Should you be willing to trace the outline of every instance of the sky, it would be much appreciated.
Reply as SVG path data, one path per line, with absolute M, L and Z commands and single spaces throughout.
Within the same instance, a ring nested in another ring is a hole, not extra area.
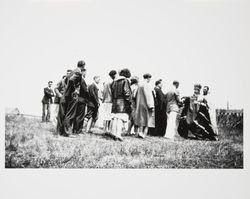
M 250 62 L 250 2 L 246 0 L 211 0 L 128 0 L 124 1 L 118 0 L 68 0 L 0 0 L 0 56 L 1 72 L 0 77 L 1 85 L 4 91 L 4 107 L 18 107 L 22 113 L 38 115 L 42 114 L 42 107 L 41 100 L 43 96 L 43 88 L 47 86 L 47 82 L 51 80 L 56 84 L 66 72 L 66 69 L 75 69 L 79 59 L 86 62 L 87 73 L 86 82 L 91 83 L 94 75 L 100 75 L 103 82 L 108 80 L 108 72 L 113 69 L 129 68 L 133 75 L 139 76 L 141 81 L 144 73 L 152 73 L 152 86 L 158 78 L 163 79 L 165 93 L 169 89 L 173 80 L 179 80 L 181 95 L 191 95 L 193 91 L 193 84 L 198 83 L 210 86 L 210 90 L 214 100 L 215 108 L 226 108 L 228 102 L 231 109 L 244 108 L 247 102 L 247 85 L 249 85 L 248 73 Z

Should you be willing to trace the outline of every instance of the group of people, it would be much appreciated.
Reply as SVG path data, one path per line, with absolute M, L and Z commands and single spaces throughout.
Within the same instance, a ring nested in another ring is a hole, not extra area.
M 52 121 L 56 126 L 56 130 L 59 135 L 66 137 L 83 133 L 92 133 L 92 129 L 95 125 L 98 118 L 99 107 L 102 105 L 102 117 L 104 125 L 104 131 L 106 135 L 110 136 L 116 140 L 123 141 L 123 135 L 134 135 L 143 139 L 148 135 L 155 136 L 160 136 L 170 139 L 177 139 L 181 137 L 188 138 L 189 131 L 195 130 L 189 127 L 196 122 L 199 127 L 201 126 L 197 120 L 199 114 L 200 107 L 205 107 L 209 115 L 206 117 L 208 124 L 213 130 L 215 136 L 217 133 L 215 115 L 209 103 L 209 86 L 203 86 L 203 94 L 201 94 L 201 84 L 195 84 L 194 89 L 194 93 L 190 98 L 192 103 L 187 104 L 187 97 L 180 97 L 178 81 L 174 81 L 171 89 L 164 95 L 162 88 L 163 84 L 162 79 L 157 80 L 153 89 L 150 84 L 152 75 L 148 73 L 144 73 L 142 82 L 137 76 L 131 76 L 130 69 L 124 68 L 118 71 L 112 69 L 109 73 L 110 81 L 103 84 L 103 89 L 99 89 L 100 76 L 94 76 L 92 84 L 88 85 L 85 81 L 86 73 L 85 62 L 81 60 L 77 64 L 77 68 L 73 70 L 67 70 L 67 74 L 59 81 L 53 91 L 52 86 L 52 81 L 48 81 L 48 87 L 44 88 L 44 96 L 42 101 L 43 107 L 42 121 L 47 122 Z M 51 112 L 50 110 L 52 102 L 55 108 L 52 114 L 57 116 L 51 118 Z M 181 122 L 181 118 L 185 120 L 185 124 Z M 52 97 L 55 98 L 53 103 Z M 186 131 L 184 133 L 183 126 Z

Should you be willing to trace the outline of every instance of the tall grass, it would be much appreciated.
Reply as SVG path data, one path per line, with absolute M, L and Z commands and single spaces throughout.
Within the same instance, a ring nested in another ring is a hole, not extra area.
M 194 140 L 172 141 L 159 137 L 148 137 L 144 140 L 133 137 L 125 137 L 123 142 L 114 141 L 110 138 L 103 135 L 103 132 L 99 129 L 95 129 L 94 134 L 88 134 L 80 135 L 75 138 L 67 138 L 56 135 L 52 125 L 48 123 L 41 123 L 36 119 L 30 119 L 19 116 L 6 116 L 5 131 L 5 167 L 8 168 L 243 168 L 243 142 L 242 131 L 237 129 L 230 131 L 220 128 L 220 141 L 198 141 Z

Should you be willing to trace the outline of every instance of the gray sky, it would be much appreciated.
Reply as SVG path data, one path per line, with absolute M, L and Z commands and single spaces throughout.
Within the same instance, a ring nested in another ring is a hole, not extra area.
M 193 84 L 198 82 L 204 85 L 209 85 L 215 100 L 215 107 L 225 108 L 228 99 L 232 108 L 244 108 L 246 101 L 246 86 L 249 82 L 247 74 L 250 61 L 250 5 L 249 1 L 240 0 L 236 1 L 216 0 L 209 1 L 203 0 L 128 0 L 124 1 L 112 0 L 32 0 L 6 1 L 0 0 L 1 4 L 0 9 L 0 63 L 5 72 L 1 72 L 1 79 L 5 94 L 4 107 L 19 107 L 23 113 L 41 115 L 41 101 L 43 94 L 43 90 L 49 80 L 58 81 L 68 68 L 75 68 L 78 60 L 82 59 L 86 61 L 87 72 L 87 82 L 91 82 L 95 74 L 101 75 L 103 81 L 108 78 L 107 73 L 112 69 L 118 69 L 124 67 L 130 68 L 133 74 L 142 77 L 143 73 L 148 72 L 153 75 L 152 83 L 159 78 L 163 78 L 165 85 L 164 90 L 168 89 L 171 82 L 176 79 L 180 81 L 180 90 L 183 95 L 192 94 Z

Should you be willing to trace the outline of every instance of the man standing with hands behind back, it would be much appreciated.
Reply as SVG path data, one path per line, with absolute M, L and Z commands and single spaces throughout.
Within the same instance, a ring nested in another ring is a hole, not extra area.
M 50 115 L 51 113 L 50 114 L 51 105 L 53 102 L 52 98 L 54 95 L 54 93 L 51 87 L 52 87 L 52 83 L 54 82 L 50 81 L 48 83 L 48 87 L 44 88 L 44 96 L 42 100 L 42 122 L 49 122 L 50 120 Z

